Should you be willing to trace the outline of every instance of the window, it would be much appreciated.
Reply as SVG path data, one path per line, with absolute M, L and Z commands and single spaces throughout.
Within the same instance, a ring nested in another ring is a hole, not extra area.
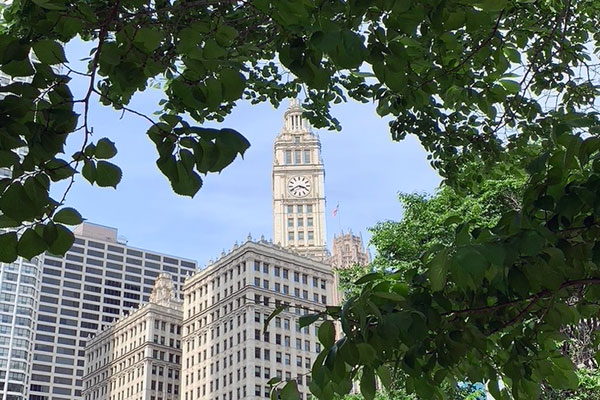
M 294 163 L 297 164 L 301 164 L 301 151 L 299 150 L 295 150 L 294 153 Z
M 263 288 L 268 289 L 269 289 L 269 281 L 267 280 L 263 280 Z
M 284 164 L 291 164 L 292 162 L 292 154 L 291 150 L 286 150 L 284 154 L 285 154 Z
M 312 231 L 308 231 L 307 236 L 308 240 L 310 241 L 314 240 L 314 232 Z
M 260 287 L 260 278 L 255 278 L 254 281 L 254 286 L 259 287 Z
M 297 226 L 299 227 L 303 227 L 304 225 L 304 218 L 301 218 L 301 217 L 297 219 Z
M 276 292 L 280 292 L 281 291 L 281 287 L 280 283 L 275 283 L 274 288 Z
M 301 275 L 297 272 L 294 272 L 294 282 L 299 282 L 300 276 Z
M 300 241 L 304 240 L 304 233 L 303 231 L 299 231 L 298 234 L 298 240 Z
M 287 213 L 289 214 L 293 214 L 293 207 L 292 205 L 288 205 L 287 208 Z
M 303 212 L 303 205 L 297 205 L 297 213 L 302 214 Z
M 302 277 L 302 283 L 304 284 L 308 284 L 308 276 L 307 274 L 303 274 Z
M 284 285 L 283 288 L 283 293 L 285 294 L 289 294 L 289 287 L 288 285 Z
M 313 219 L 312 217 L 308 217 L 306 221 L 306 226 L 308 227 L 312 227 L 313 225 Z
M 263 263 L 263 273 L 264 273 L 268 274 L 269 272 L 269 264 L 265 263 Z
M 310 164 L 311 160 L 310 154 L 310 150 L 304 150 L 304 163 L 306 164 Z
M 288 239 L 289 241 L 293 241 L 294 239 L 294 232 L 288 232 Z
M 260 271 L 260 263 L 259 261 L 255 261 L 254 264 L 254 270 L 258 272 Z
M 313 276 L 312 282 L 312 286 L 314 287 L 318 287 L 319 282 L 318 278 L 314 277 Z
M 308 214 L 313 212 L 313 206 L 311 204 L 307 204 L 306 207 L 306 213 Z
M 285 269 L 283 269 L 283 277 L 284 279 L 288 279 L 289 274 L 289 270 Z
M 260 359 L 261 357 L 261 349 L 259 347 L 255 347 L 255 357 L 256 359 Z
M 277 278 L 278 277 L 280 276 L 280 272 L 281 268 L 276 266 L 274 268 L 274 274 Z
M 294 222 L 293 218 L 288 218 L 288 228 L 293 228 Z

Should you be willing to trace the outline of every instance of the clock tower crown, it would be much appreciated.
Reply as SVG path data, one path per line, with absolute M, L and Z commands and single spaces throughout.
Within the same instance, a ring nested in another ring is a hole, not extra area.
M 321 148 L 318 136 L 312 132 L 307 120 L 302 116 L 303 110 L 297 99 L 293 99 L 284 114 L 284 121 L 282 130 L 275 140 L 274 145 L 274 155 L 272 179 L 273 201 L 274 242 L 303 254 L 322 260 L 328 255 L 326 248 L 324 176 L 324 168 L 321 156 Z

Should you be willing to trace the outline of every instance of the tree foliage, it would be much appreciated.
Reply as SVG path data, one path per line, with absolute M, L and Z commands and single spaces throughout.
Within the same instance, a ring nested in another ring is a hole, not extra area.
M 432 195 L 413 193 L 400 193 L 399 198 L 403 211 L 402 218 L 399 222 L 389 220 L 380 222 L 370 230 L 372 234 L 371 244 L 375 246 L 377 252 L 373 268 L 407 268 L 416 265 L 421 254 L 436 246 L 451 244 L 455 232 L 460 223 L 468 222 L 471 227 L 483 229 L 493 227 L 507 210 L 520 210 L 521 190 L 525 182 L 523 172 L 517 176 L 486 177 L 472 192 L 464 190 L 460 192 L 447 185 L 443 185 Z M 471 165 L 468 172 L 481 168 L 483 165 Z M 461 180 L 467 178 L 462 175 Z

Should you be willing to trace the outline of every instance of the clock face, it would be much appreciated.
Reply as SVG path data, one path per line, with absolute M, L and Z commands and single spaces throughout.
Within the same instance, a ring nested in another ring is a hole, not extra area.
M 303 176 L 297 176 L 291 178 L 288 183 L 288 189 L 290 193 L 294 196 L 299 197 L 303 197 L 307 195 L 310 191 L 311 186 L 310 182 L 308 178 Z

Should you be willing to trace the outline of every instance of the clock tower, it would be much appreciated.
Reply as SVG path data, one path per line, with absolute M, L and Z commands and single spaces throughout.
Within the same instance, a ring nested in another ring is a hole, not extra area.
M 324 177 L 324 168 L 321 156 L 321 148 L 318 136 L 312 132 L 306 119 L 302 117 L 302 110 L 298 100 L 294 99 L 284 114 L 284 125 L 282 131 L 276 138 L 274 144 L 274 157 L 272 178 L 274 232 L 274 242 L 306 256 L 321 260 L 325 260 L 329 256 L 326 246 Z

